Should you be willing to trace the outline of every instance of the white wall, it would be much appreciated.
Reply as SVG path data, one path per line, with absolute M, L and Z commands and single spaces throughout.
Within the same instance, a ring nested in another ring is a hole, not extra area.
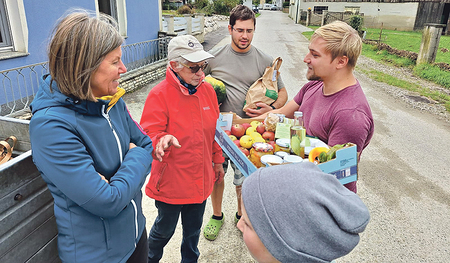
M 313 11 L 315 6 L 328 6 L 328 11 L 333 12 L 343 12 L 345 7 L 360 7 L 360 13 L 364 13 L 364 27 L 377 28 L 381 27 L 381 23 L 383 23 L 383 28 L 389 29 L 406 30 L 413 30 L 418 7 L 418 2 L 412 3 L 378 3 L 356 2 L 311 2 L 299 1 L 299 8 L 305 11 L 310 7 Z M 295 19 L 295 11 L 296 10 L 291 10 L 291 18 Z M 294 9 L 295 5 L 290 8 Z M 294 0 L 295 4 L 298 0 Z

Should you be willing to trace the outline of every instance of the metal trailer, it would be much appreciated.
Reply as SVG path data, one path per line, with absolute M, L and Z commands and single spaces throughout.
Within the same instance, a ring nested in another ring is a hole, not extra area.
M 17 262 L 47 262 L 52 263 L 61 262 L 58 256 L 57 245 L 57 228 L 54 213 L 53 198 L 40 174 L 32 160 L 29 133 L 29 121 L 0 116 L 0 139 L 5 139 L 13 134 L 18 140 L 13 152 L 13 159 L 0 166 L 0 262 L 6 262 L 10 263 Z

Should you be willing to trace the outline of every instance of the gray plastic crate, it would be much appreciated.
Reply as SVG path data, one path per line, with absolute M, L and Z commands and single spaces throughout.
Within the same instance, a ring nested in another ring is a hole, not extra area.
M 57 228 L 54 213 L 52 196 L 45 183 L 32 160 L 29 136 L 29 121 L 0 116 L 0 136 L 2 140 L 13 134 L 18 140 L 13 152 L 13 159 L 0 166 L 0 262 L 61 262 L 58 256 L 57 247 Z

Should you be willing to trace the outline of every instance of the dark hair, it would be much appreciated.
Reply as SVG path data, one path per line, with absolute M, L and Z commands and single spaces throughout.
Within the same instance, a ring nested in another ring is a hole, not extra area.
M 252 19 L 254 23 L 254 26 L 256 26 L 256 18 L 254 13 L 251 9 L 244 5 L 238 5 L 232 9 L 230 13 L 230 18 L 229 23 L 232 27 L 233 26 L 236 24 L 236 20 L 240 20 L 244 21 Z

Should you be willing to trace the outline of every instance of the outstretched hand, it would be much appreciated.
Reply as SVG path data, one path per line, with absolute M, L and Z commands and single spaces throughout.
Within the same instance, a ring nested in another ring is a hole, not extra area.
M 256 103 L 255 104 L 257 107 L 257 109 L 248 108 L 246 111 L 246 114 L 250 117 L 257 117 L 263 114 L 272 110 L 274 109 L 271 106 L 261 102 Z
M 157 159 L 161 162 L 162 160 L 162 158 L 165 154 L 165 150 L 167 150 L 172 145 L 177 148 L 181 148 L 181 146 L 176 138 L 172 135 L 164 135 L 159 141 L 155 148 L 155 155 Z

